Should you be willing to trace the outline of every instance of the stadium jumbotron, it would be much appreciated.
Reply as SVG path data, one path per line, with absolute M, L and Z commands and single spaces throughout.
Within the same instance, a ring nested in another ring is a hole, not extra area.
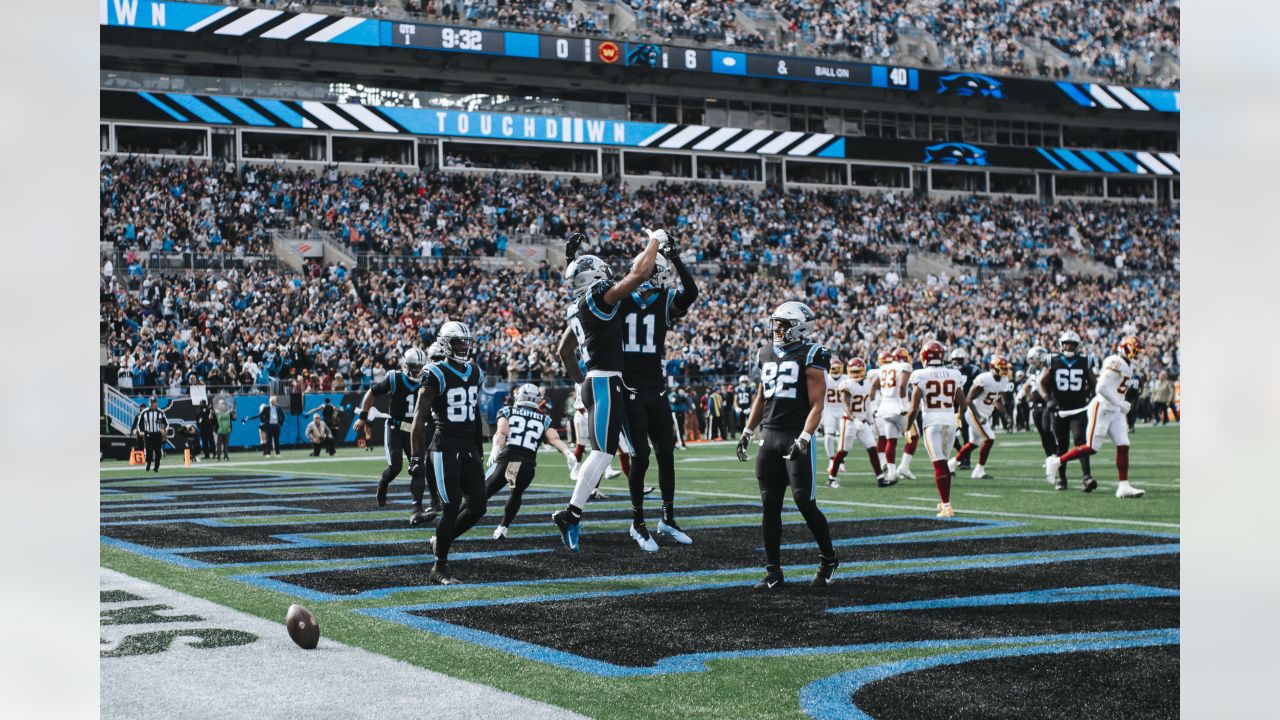
M 1077 0 L 838 2 L 375 0 L 235 3 L 105 0 L 100 5 L 101 702 L 103 718 L 210 717 L 383 718 L 429 710 L 446 717 L 631 718 L 1178 718 L 1181 349 L 1179 4 Z

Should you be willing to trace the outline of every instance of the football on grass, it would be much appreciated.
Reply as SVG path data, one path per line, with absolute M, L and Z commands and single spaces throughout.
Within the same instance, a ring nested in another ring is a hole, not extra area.
M 320 637 L 320 631 L 318 623 L 314 615 L 307 609 L 294 603 L 288 609 L 286 616 L 286 623 L 289 635 L 298 646 L 308 650 L 316 648 Z

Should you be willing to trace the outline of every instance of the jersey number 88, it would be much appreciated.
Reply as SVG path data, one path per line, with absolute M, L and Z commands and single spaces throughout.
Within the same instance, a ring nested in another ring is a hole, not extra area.
M 446 417 L 449 422 L 463 422 L 474 421 L 476 417 L 475 409 L 478 389 L 475 385 L 468 388 L 458 387 L 450 388 L 446 393 Z

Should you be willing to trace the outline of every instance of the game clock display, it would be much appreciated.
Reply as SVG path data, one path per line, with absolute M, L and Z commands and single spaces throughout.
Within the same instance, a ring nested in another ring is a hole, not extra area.
M 411 23 L 393 23 L 391 35 L 392 44 L 397 46 L 457 52 L 468 52 L 492 54 L 505 54 L 505 32 L 485 30 L 475 28 L 440 26 Z

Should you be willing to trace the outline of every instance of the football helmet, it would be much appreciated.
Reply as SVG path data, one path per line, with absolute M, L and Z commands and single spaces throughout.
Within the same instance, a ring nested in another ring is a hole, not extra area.
M 739 384 L 745 385 L 749 384 L 750 380 L 747 375 L 740 375 L 738 379 Z
M 412 347 L 406 351 L 402 357 L 401 364 L 401 368 L 407 378 L 412 382 L 416 383 L 421 381 L 425 365 L 428 359 L 425 353 L 420 349 L 416 347 Z
M 655 266 L 648 282 L 654 287 L 660 289 L 666 288 L 670 286 L 674 278 L 674 270 L 672 265 L 668 259 L 659 253 L 655 258 Z M 640 260 L 639 254 L 633 262 L 633 266 Z
M 454 321 L 444 323 L 441 328 L 436 341 L 444 345 L 447 359 L 463 362 L 470 360 L 474 346 L 474 339 L 469 329 L 465 324 Z
M 770 318 L 772 326 L 774 340 L 782 345 L 786 345 L 805 340 L 813 330 L 816 323 L 816 317 L 812 310 L 804 303 L 796 301 L 787 301 L 778 306 Z
M 853 358 L 848 363 L 846 369 L 847 375 L 854 380 L 861 381 L 866 378 L 867 370 L 865 362 L 860 358 Z
M 541 399 L 541 390 L 535 385 L 526 383 L 517 387 L 513 394 L 514 404 L 532 407 L 537 407 Z
M 886 365 L 895 362 L 897 359 L 896 354 L 890 350 L 884 350 L 879 353 L 877 358 L 879 365 Z
M 841 376 L 844 372 L 844 365 L 840 360 L 832 358 L 829 370 L 829 372 L 832 376 Z
M 566 270 L 565 279 L 574 298 L 579 299 L 586 295 L 590 288 L 598 282 L 612 280 L 613 272 L 609 265 L 595 255 L 583 255 L 574 260 Z
M 1118 351 L 1122 357 L 1128 361 L 1133 361 L 1140 355 L 1145 348 L 1145 346 L 1139 338 L 1133 335 L 1122 338 L 1117 347 Z
M 1081 342 L 1080 336 L 1075 331 L 1067 330 L 1062 333 L 1058 339 L 1058 343 L 1061 354 L 1067 357 L 1074 357 L 1078 349 Z
M 1002 355 L 994 355 L 990 362 L 990 369 L 1003 378 L 1011 377 L 1012 372 L 1011 363 Z
M 931 340 L 924 345 L 920 352 L 920 360 L 925 365 L 942 365 L 946 357 L 946 351 L 944 346 L 938 340 Z M 956 359 L 956 352 L 952 352 L 952 360 Z M 957 352 L 961 352 L 961 359 L 964 359 L 963 352 L 957 349 Z
M 951 353 L 949 358 L 952 365 L 960 365 L 968 361 L 968 356 L 967 351 L 963 348 L 957 346 Z
M 905 347 L 899 347 L 894 352 L 896 359 L 909 365 L 912 361 L 910 353 Z
M 438 340 L 430 345 L 426 352 L 428 360 L 432 362 L 441 362 L 447 359 L 448 354 L 446 346 Z
M 1048 358 L 1049 351 L 1042 346 L 1037 345 L 1029 349 L 1026 356 L 1028 366 L 1033 368 L 1040 367 L 1045 364 Z

